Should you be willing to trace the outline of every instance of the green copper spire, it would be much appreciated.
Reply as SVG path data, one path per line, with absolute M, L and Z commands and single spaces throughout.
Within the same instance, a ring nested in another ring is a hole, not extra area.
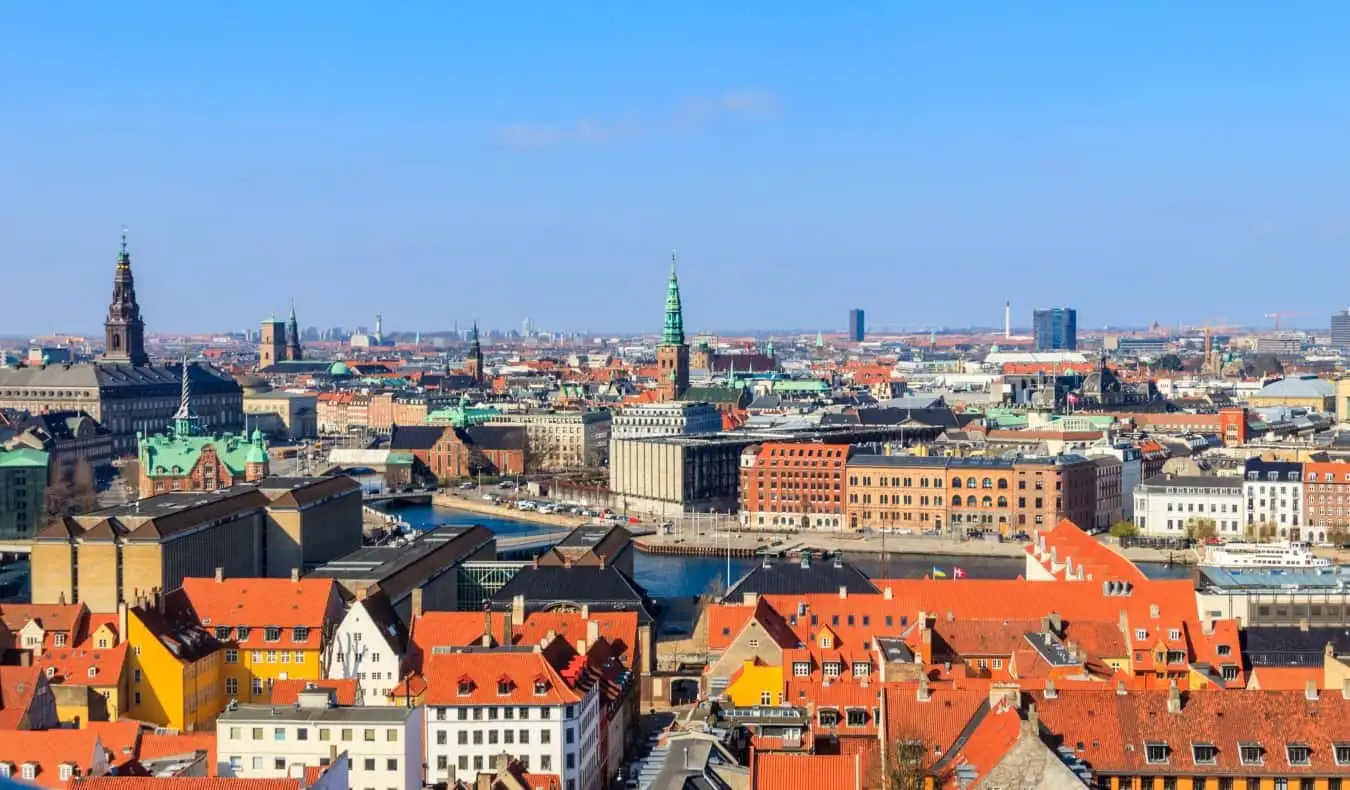
M 682 307 L 676 270 L 676 255 L 672 252 L 670 274 L 666 301 L 664 326 L 661 345 L 676 346 L 684 345 L 685 341 L 683 327 Z

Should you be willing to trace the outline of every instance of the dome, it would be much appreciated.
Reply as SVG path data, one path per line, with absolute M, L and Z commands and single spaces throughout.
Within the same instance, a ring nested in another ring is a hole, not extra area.
M 328 368 L 328 374 L 332 376 L 347 376 L 351 374 L 344 362 L 340 361 L 336 361 Z

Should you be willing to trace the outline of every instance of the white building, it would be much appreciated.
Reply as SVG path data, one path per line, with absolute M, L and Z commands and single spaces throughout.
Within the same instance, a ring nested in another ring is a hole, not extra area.
M 1244 468 L 1243 490 L 1246 502 L 1246 523 L 1258 533 L 1253 537 L 1262 537 L 1258 532 L 1263 525 L 1273 526 L 1276 531 L 1271 537 L 1288 538 L 1290 528 L 1296 528 L 1306 525 L 1306 512 L 1302 502 L 1303 481 L 1303 464 L 1294 462 L 1268 462 L 1253 458 L 1247 461 Z
M 722 430 L 722 419 L 720 411 L 712 404 L 688 402 L 678 403 L 642 404 L 626 407 L 617 411 L 612 418 L 611 439 L 618 440 L 688 434 L 714 433 Z
M 611 415 L 608 410 L 599 409 L 584 411 L 537 411 L 501 414 L 493 417 L 484 424 L 490 426 L 521 426 L 525 428 L 532 466 L 546 470 L 569 469 L 600 466 L 608 454 L 611 423 Z
M 325 677 L 331 679 L 358 678 L 357 705 L 390 705 L 388 693 L 400 681 L 400 665 L 406 642 L 405 630 L 383 595 L 354 601 L 334 633 L 327 655 Z
M 222 713 L 217 722 L 217 758 L 221 777 L 260 778 L 283 778 L 302 775 L 305 766 L 326 766 L 332 754 L 346 751 L 349 759 L 349 786 L 358 790 L 414 790 L 423 786 L 423 739 L 424 715 L 421 708 L 385 707 L 336 707 L 331 689 L 302 690 L 295 706 L 238 705 Z
M 1136 486 L 1133 498 L 1133 521 L 1140 534 L 1155 537 L 1185 538 L 1187 524 L 1196 519 L 1213 519 L 1219 537 L 1228 540 L 1244 537 L 1243 479 L 1232 477 L 1157 475 Z
M 564 676 L 573 671 L 577 654 L 562 638 L 546 637 L 547 647 L 503 648 L 433 648 L 426 673 L 429 685 L 425 695 L 427 783 L 433 783 L 495 770 L 502 754 L 521 761 L 527 772 L 558 774 L 562 781 L 562 790 L 585 790 L 599 786 L 602 777 L 598 776 L 601 714 L 599 685 L 592 682 L 574 688 Z

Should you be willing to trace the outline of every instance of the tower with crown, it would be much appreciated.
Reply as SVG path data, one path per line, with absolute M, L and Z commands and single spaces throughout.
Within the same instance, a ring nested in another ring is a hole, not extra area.
M 125 229 L 121 237 L 121 245 L 116 264 L 113 293 L 105 323 L 105 334 L 104 359 L 111 362 L 122 362 L 141 367 L 149 362 L 144 343 L 144 324 L 136 297 L 130 258 L 127 245 L 127 237 Z
M 683 326 L 682 306 L 676 268 L 676 255 L 672 253 L 665 309 L 665 318 L 661 342 L 657 348 L 657 361 L 659 376 L 658 391 L 663 401 L 677 401 L 689 387 L 689 347 L 685 341 Z

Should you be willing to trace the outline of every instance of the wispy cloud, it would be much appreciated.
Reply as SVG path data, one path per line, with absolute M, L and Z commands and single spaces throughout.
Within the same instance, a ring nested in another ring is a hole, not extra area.
M 757 91 L 735 91 L 712 97 L 693 97 L 683 102 L 677 110 L 648 120 L 632 117 L 614 120 L 583 118 L 569 125 L 513 124 L 500 129 L 500 140 L 510 148 L 535 149 L 570 144 L 607 144 L 657 134 L 688 133 L 703 128 L 718 118 L 737 116 L 762 120 L 774 117 L 781 110 L 781 102 L 775 94 Z

